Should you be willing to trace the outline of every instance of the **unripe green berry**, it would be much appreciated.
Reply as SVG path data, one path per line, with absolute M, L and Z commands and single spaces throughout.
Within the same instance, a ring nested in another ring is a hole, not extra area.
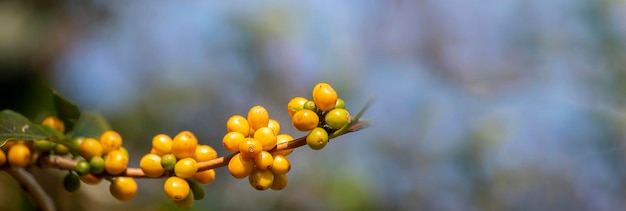
M 88 162 L 84 160 L 79 160 L 77 163 L 75 168 L 77 173 L 81 175 L 86 174 L 90 172 L 90 166 L 89 162 Z
M 351 121 L 351 117 L 348 111 L 344 109 L 340 109 L 336 108 L 327 113 L 325 116 L 325 121 L 327 125 L 334 129 L 338 129 L 350 123 Z
M 65 190 L 69 192 L 74 192 L 80 188 L 80 178 L 75 174 L 71 172 L 69 172 L 64 178 L 63 183 Z
M 98 156 L 91 158 L 89 162 L 90 168 L 90 172 L 95 174 L 99 174 L 103 172 L 105 167 L 104 166 L 105 161 L 101 156 Z
M 163 169 L 168 171 L 174 169 L 175 165 L 177 162 L 177 161 L 176 157 L 172 154 L 165 154 L 167 155 L 163 155 L 161 159 L 161 164 L 163 168 Z
M 317 127 L 310 131 L 306 138 L 307 145 L 311 148 L 315 150 L 319 150 L 325 147 L 325 146 L 328 142 L 328 133 L 323 128 Z
M 37 140 L 33 142 L 34 148 L 34 149 L 39 152 L 47 152 L 53 149 L 54 147 L 54 143 L 50 141 L 46 140 Z

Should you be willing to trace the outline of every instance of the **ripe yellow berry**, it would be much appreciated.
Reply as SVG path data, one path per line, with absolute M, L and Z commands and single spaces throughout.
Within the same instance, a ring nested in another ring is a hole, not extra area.
M 229 132 L 237 132 L 241 133 L 246 138 L 249 134 L 250 127 L 247 119 L 242 116 L 238 115 L 233 115 L 235 116 L 231 116 L 227 121 L 227 125 L 226 123 L 228 133 Z
M 293 140 L 293 137 L 287 134 L 280 134 L 276 137 L 277 141 L 277 145 L 280 144 L 286 143 Z M 294 149 L 285 149 L 287 150 L 282 150 L 273 152 L 272 154 L 275 155 L 281 155 L 286 156 L 292 153 Z
M 131 199 L 136 195 L 137 191 L 137 185 L 135 181 L 132 177 L 116 177 L 111 183 L 109 187 L 110 192 L 113 197 L 121 201 L 127 201 Z
M 7 160 L 7 157 L 4 151 L 0 149 L 0 167 L 1 167 L 6 164 Z
M 62 120 L 54 116 L 49 116 L 43 119 L 45 120 L 42 121 L 42 125 L 51 127 L 52 128 L 61 133 L 64 133 L 65 131 L 65 126 Z
M 268 126 L 266 126 L 272 130 L 274 134 L 279 134 L 280 132 L 280 128 L 281 130 L 279 122 L 273 119 L 270 119 L 268 123 Z
M 198 172 L 192 177 L 195 180 L 205 185 L 209 184 L 213 182 L 215 178 L 215 170 L 213 169 L 208 169 L 210 170 L 206 170 Z
M 147 177 L 157 177 L 161 176 L 164 172 L 165 171 L 161 164 L 161 157 L 157 155 L 153 154 L 145 154 L 140 161 L 140 167 Z
M 120 174 L 126 170 L 129 160 L 128 156 L 123 153 L 122 151 L 118 150 L 113 150 L 106 155 L 105 161 L 104 163 L 105 171 L 112 175 L 116 175 Z
M 194 156 L 198 142 L 195 136 L 192 132 L 188 131 L 182 131 L 174 137 L 172 144 L 172 148 L 171 151 L 177 159 L 190 158 Z
M 174 170 L 175 174 L 175 175 L 181 178 L 189 178 L 196 174 L 198 168 L 197 161 L 192 158 L 185 158 L 180 160 L 175 164 Z
M 268 127 L 262 127 L 255 131 L 255 132 L 253 137 L 261 143 L 263 147 L 263 150 L 269 150 L 273 148 L 276 144 L 276 136 L 274 132 Z
M 263 146 L 260 141 L 257 140 L 253 138 L 245 138 L 243 142 L 239 145 L 239 150 L 242 157 L 250 160 L 252 159 L 263 150 Z
M 158 155 L 162 155 L 171 153 L 173 141 L 172 140 L 168 135 L 164 134 L 158 134 L 153 137 L 152 142 L 152 147 Z
M 269 115 L 267 111 L 263 106 L 258 105 L 253 107 L 249 110 L 247 117 L 247 120 L 249 124 L 249 127 L 255 130 L 262 127 L 267 127 L 267 126 L 269 122 Z
M 238 179 L 240 179 L 244 178 L 249 175 L 252 170 L 254 166 L 254 162 L 246 159 L 241 158 L 240 154 L 237 154 L 231 158 L 228 165 L 228 169 L 232 176 Z
M 217 153 L 215 150 L 215 149 L 208 145 L 198 145 L 196 148 L 196 153 L 195 151 L 194 159 L 199 162 L 201 162 L 211 160 L 217 158 Z
M 266 151 L 262 151 L 262 152 L 255 156 L 254 159 L 255 164 L 256 168 L 263 170 L 265 170 L 272 167 L 273 161 L 273 157 L 270 153 Z
M 322 128 L 318 127 L 310 131 L 306 138 L 307 145 L 311 148 L 315 150 L 319 150 L 325 147 L 325 146 L 328 142 L 328 133 Z
M 280 155 L 276 155 L 273 160 L 273 162 L 271 166 L 271 171 L 275 174 L 286 174 L 291 168 L 291 166 L 289 160 L 284 156 Z
M 271 187 L 272 183 L 273 183 L 274 177 L 273 173 L 269 170 L 265 170 L 255 169 L 250 173 L 249 180 L 249 182 L 251 186 L 258 190 L 266 190 Z
M 238 132 L 228 132 L 223 138 L 222 143 L 226 150 L 230 152 L 238 152 L 240 143 L 245 139 L 244 135 Z
M 17 143 L 10 148 L 8 152 L 8 161 L 11 166 L 18 167 L 26 167 L 30 162 L 31 156 L 31 152 L 29 148 L 25 144 L 21 143 Z
M 87 174 L 81 175 L 79 175 L 80 180 L 87 184 L 94 185 L 98 184 L 102 181 L 102 177 L 99 177 L 91 173 Z
M 313 100 L 318 108 L 322 111 L 329 111 L 333 109 L 335 107 L 336 103 L 338 97 L 336 91 L 327 83 L 323 83 L 323 82 L 316 85 L 315 85 L 312 92 Z
M 188 183 L 185 179 L 179 178 L 181 177 L 172 176 L 167 179 L 164 185 L 164 190 L 167 196 L 171 199 L 175 201 L 179 201 L 184 199 L 189 195 L 190 191 L 190 187 Z
M 194 197 L 195 199 L 193 192 L 190 192 L 184 199 L 180 200 L 175 200 L 173 201 L 176 206 L 181 209 L 189 209 L 193 207 L 194 201 Z
M 110 151 L 117 150 L 122 146 L 122 139 L 119 133 L 115 132 L 117 131 L 107 130 L 109 131 L 106 131 L 101 135 L 99 140 L 101 145 L 102 145 L 103 150 L 103 154 L 108 154 Z
M 314 111 L 308 110 L 300 110 L 293 115 L 292 120 L 293 127 L 300 131 L 309 131 L 313 129 L 318 126 L 319 122 L 319 116 Z
M 288 182 L 288 178 L 287 174 L 274 174 L 274 179 L 271 188 L 273 190 L 281 190 L 285 188 L 287 186 Z
M 80 144 L 80 148 L 79 146 L 81 156 L 88 160 L 96 156 L 102 156 L 103 154 L 103 148 L 100 142 L 93 138 L 87 138 Z
M 291 118 L 297 111 L 298 111 L 303 109 L 303 105 L 308 101 L 306 98 L 302 97 L 295 97 L 289 101 L 287 106 L 287 110 Z

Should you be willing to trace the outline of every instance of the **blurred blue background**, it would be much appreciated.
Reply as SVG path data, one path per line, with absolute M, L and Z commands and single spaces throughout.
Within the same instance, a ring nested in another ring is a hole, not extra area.
M 57 1 L 0 2 L 0 78 L 8 99 L 28 98 L 21 94 L 34 79 L 49 85 L 85 110 L 101 113 L 124 138 L 124 143 L 131 151 L 130 166 L 137 166 L 142 155 L 149 152 L 151 137 L 159 132 L 173 135 L 183 130 L 192 130 L 202 143 L 214 146 L 220 155 L 227 155 L 221 144 L 227 118 L 236 114 L 245 114 L 250 107 L 259 104 L 267 108 L 271 117 L 282 123 L 282 131 L 295 137 L 306 135 L 291 128 L 285 104 L 294 96 L 310 97 L 311 88 L 319 81 L 329 82 L 346 102 L 348 110 L 356 113 L 370 97 L 376 96 L 376 102 L 364 116 L 374 122 L 365 130 L 339 137 L 320 152 L 302 148 L 289 156 L 292 162 L 288 187 L 282 191 L 256 191 L 244 180 L 236 180 L 224 169 L 218 169 L 216 182 L 206 187 L 207 197 L 194 205 L 195 210 L 516 210 L 626 210 L 626 183 L 626 45 L 626 3 L 622 1 L 439 1 L 246 1 L 238 3 L 194 1 Z M 48 179 L 48 190 L 55 197 L 61 210 L 167 210 L 175 208 L 162 191 L 162 180 L 140 180 L 138 197 L 127 203 L 116 202 L 108 193 L 108 185 L 84 186 L 79 193 L 66 193 L 60 186 L 60 180 Z M 9 200 L 10 189 L 1 188 L 0 207 L 19 209 L 23 200 Z M 53 169 L 39 172 L 42 181 L 54 173 L 60 179 L 64 173 Z M 2 106 L 26 107 L 30 105 L 14 104 L 6 100 Z M 0 185 L 15 188 L 16 184 L 5 181 Z M 0 180 L 11 180 L 5 175 L 0 173 Z

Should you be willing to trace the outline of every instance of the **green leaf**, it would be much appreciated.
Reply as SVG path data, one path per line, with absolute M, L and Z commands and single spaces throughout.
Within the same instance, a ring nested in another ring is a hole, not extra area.
M 73 130 L 76 123 L 79 119 L 81 115 L 80 109 L 77 106 L 61 96 L 55 91 L 51 90 L 53 101 L 54 106 L 57 113 L 57 117 L 61 119 L 65 124 L 67 132 L 71 132 Z
M 42 139 L 53 140 L 64 139 L 64 135 L 60 133 L 49 127 L 46 127 L 33 123 L 21 114 L 11 110 L 2 110 L 0 113 L 0 146 L 4 145 L 8 141 L 16 141 L 21 140 L 25 141 L 42 140 Z
M 69 135 L 70 139 L 74 139 L 78 137 L 94 138 L 98 139 L 102 133 L 111 128 L 107 121 L 103 117 L 96 113 L 88 112 L 84 112 L 83 114 L 76 124 L 73 132 Z

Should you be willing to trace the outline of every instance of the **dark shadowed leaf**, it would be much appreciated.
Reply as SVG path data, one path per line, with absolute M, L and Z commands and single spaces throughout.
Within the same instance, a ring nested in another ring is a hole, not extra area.
M 67 131 L 70 132 L 73 130 L 76 123 L 80 117 L 81 113 L 79 108 L 75 105 L 64 98 L 54 91 L 52 89 L 53 103 L 58 116 L 65 124 Z

